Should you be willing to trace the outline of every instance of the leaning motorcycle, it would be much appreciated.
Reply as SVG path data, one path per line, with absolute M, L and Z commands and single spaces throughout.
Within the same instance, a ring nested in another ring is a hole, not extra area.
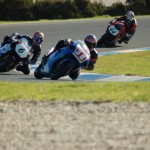
M 120 39 L 121 40 L 125 35 L 125 26 L 123 21 L 114 21 L 110 24 L 109 24 L 105 32 L 98 41 L 97 44 L 97 46 L 116 46 L 116 45 Z
M 44 78 L 42 77 L 51 78 L 51 80 L 56 80 L 60 78 L 61 77 L 69 75 L 71 79 L 71 73 L 78 69 L 79 69 L 88 65 L 90 60 L 90 53 L 88 48 L 84 42 L 79 40 L 77 40 L 77 41 L 73 43 L 66 47 L 60 49 L 54 52 L 48 57 L 46 61 L 43 58 L 39 66 L 35 69 L 34 74 L 35 78 L 40 79 Z
M 26 39 L 22 39 L 21 41 L 15 41 L 10 44 L 5 44 L 4 46 L 0 47 L 0 72 L 7 72 L 13 69 L 21 62 L 25 61 L 29 58 L 30 54 L 30 48 L 32 47 L 29 47 L 28 42 Z

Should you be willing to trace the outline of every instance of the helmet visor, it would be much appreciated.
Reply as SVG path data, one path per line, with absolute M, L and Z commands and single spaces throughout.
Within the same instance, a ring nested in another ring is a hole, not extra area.
M 34 35 L 34 40 L 37 44 L 41 44 L 43 40 L 42 38 L 41 38 L 36 35 Z
M 97 44 L 95 43 L 85 42 L 88 48 L 91 49 L 95 48 Z

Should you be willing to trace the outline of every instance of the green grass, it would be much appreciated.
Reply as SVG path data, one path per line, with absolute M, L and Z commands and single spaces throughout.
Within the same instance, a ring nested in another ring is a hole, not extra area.
M 110 74 L 127 75 L 129 75 L 148 76 L 150 77 L 150 51 L 143 51 L 141 52 L 136 52 L 120 54 L 111 55 L 100 57 L 99 58 L 96 64 L 96 66 L 94 70 L 92 71 L 93 73 Z
M 11 100 L 12 101 L 20 101 L 24 100 L 29 101 L 52 101 L 56 100 L 65 101 L 93 101 L 95 102 L 114 101 L 118 102 L 122 101 L 137 102 L 141 101 L 150 102 L 150 83 L 145 82 L 141 83 L 134 82 L 134 83 L 127 82 L 122 83 L 116 82 L 115 83 L 109 82 L 103 83 L 105 82 L 90 82 L 88 83 L 84 82 L 78 83 L 80 82 L 59 82 L 53 83 L 55 82 L 43 83 L 14 83 L 2 82 L 4 83 L 0 83 L 1 87 L 0 97 L 1 101 Z
M 0 82 L 0 101 L 55 101 L 53 100 L 62 101 L 92 101 L 97 102 L 112 101 L 121 102 L 119 101 L 139 102 L 143 101 L 144 102 L 150 102 L 150 82 L 105 82 L 91 81 L 87 82 L 69 81 L 63 81 L 52 82 L 50 81 L 46 83 L 36 82 L 38 83 L 16 82 Z M 139 52 L 130 53 L 105 56 L 99 58 L 94 70 L 92 72 L 105 74 L 122 74 L 131 75 L 150 76 L 150 51 L 145 51 Z

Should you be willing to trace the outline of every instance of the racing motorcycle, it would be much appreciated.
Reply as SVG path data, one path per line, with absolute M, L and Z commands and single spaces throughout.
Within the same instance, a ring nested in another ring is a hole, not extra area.
M 32 48 L 28 45 L 28 41 L 24 38 L 22 40 L 18 41 L 17 40 L 12 42 L 11 44 L 5 44 L 5 45 L 0 47 L 0 72 L 8 72 L 13 69 L 21 62 L 25 61 L 29 58 L 30 54 L 30 48 Z
M 54 52 L 48 57 L 46 61 L 43 58 L 39 66 L 35 69 L 34 74 L 35 78 L 40 79 L 44 78 L 42 77 L 51 78 L 51 80 L 56 80 L 60 78 L 60 77 L 67 76 L 67 75 L 70 76 L 72 72 L 88 65 L 90 60 L 90 53 L 88 48 L 84 42 L 80 40 L 78 40 L 68 46 L 60 49 Z
M 125 36 L 125 26 L 123 21 L 111 21 L 113 22 L 109 24 L 105 32 L 98 41 L 97 44 L 97 46 L 116 46 L 116 45 L 119 41 L 120 40 Z

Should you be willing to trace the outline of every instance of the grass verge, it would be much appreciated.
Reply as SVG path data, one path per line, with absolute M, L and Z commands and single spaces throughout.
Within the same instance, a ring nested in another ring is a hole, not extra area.
M 129 75 L 148 76 L 150 77 L 150 51 L 141 51 L 139 52 L 135 52 L 120 54 L 109 55 L 101 57 L 100 56 L 97 62 L 94 70 L 90 72 L 96 73 L 105 74 L 110 74 L 125 75 Z M 86 71 L 84 70 L 84 72 L 88 72 Z
M 0 82 L 1 88 L 0 97 L 0 101 L 20 101 L 24 100 L 29 101 L 52 101 L 56 100 L 65 101 L 95 101 L 99 102 L 110 101 L 114 101 L 118 102 L 123 101 L 137 102 L 142 101 L 149 102 L 150 100 L 150 83 L 146 82 L 139 83 L 137 82 L 132 83 L 130 82 L 123 83 L 117 82 L 111 83 L 113 82 L 88 82 L 90 83 L 84 82 L 59 82 L 53 83 L 55 82 L 43 83 L 14 83 L 2 82 L 1 84 Z

